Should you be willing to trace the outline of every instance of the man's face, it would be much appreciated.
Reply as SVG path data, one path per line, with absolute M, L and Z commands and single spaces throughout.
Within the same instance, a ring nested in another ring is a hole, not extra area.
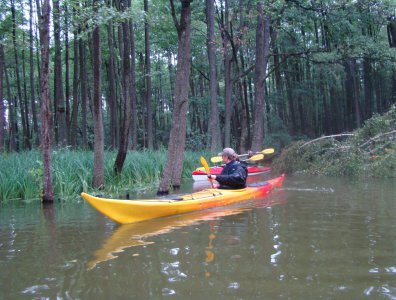
M 222 155 L 223 162 L 227 164 L 230 160 L 229 159 L 227 155 Z

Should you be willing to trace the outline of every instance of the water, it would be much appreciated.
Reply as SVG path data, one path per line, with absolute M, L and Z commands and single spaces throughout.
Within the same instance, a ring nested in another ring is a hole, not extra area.
M 133 224 L 119 226 L 101 215 L 80 199 L 77 203 L 56 203 L 53 208 L 43 209 L 39 203 L 7 203 L 0 206 L 0 299 L 295 299 L 396 299 L 396 201 L 394 180 L 381 180 L 355 181 L 345 178 L 338 179 L 303 176 L 287 176 L 283 187 L 265 199 L 240 205 Z M 203 188 L 188 182 L 183 185 L 183 190 Z

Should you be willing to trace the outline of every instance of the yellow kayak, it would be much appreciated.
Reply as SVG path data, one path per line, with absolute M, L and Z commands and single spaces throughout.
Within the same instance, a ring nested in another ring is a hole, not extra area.
M 228 205 L 248 200 L 261 199 L 270 193 L 274 188 L 282 186 L 284 175 L 278 177 L 264 182 L 251 185 L 243 189 L 233 190 L 217 189 L 211 188 L 189 194 L 176 198 L 140 200 L 127 200 L 109 199 L 97 197 L 84 193 L 80 195 L 97 210 L 114 221 L 123 224 L 137 222 L 150 219 L 163 217 L 191 212 L 215 207 Z

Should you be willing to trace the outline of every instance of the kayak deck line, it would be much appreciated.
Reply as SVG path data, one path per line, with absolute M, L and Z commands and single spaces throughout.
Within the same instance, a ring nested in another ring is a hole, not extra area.
M 149 219 L 158 218 L 201 210 L 228 205 L 244 201 L 262 199 L 268 195 L 274 188 L 282 186 L 284 175 L 280 176 L 262 183 L 252 184 L 245 188 L 234 190 L 209 188 L 204 190 L 181 196 L 177 196 L 172 199 L 153 199 L 131 200 L 109 199 L 97 197 L 81 192 L 81 196 L 92 206 L 101 213 L 116 222 L 123 224 L 143 221 Z

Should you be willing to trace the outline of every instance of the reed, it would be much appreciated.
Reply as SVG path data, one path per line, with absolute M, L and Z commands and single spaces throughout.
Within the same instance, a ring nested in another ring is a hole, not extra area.
M 130 192 L 152 190 L 158 187 L 162 172 L 166 162 L 166 151 L 162 149 L 157 151 L 129 151 L 122 172 L 119 176 L 115 176 L 113 168 L 116 155 L 116 151 L 106 151 L 104 159 L 105 163 L 105 185 L 100 193 L 118 196 L 126 191 Z M 22 200 L 26 201 L 37 200 L 41 199 L 43 167 L 41 160 L 41 154 L 37 149 L 28 152 L 10 153 L 4 153 L 0 155 L 0 201 Z M 62 149 L 53 151 L 52 162 L 52 169 L 54 193 L 57 199 L 64 200 L 79 199 L 78 195 L 83 191 L 93 191 L 91 186 L 93 165 L 93 153 L 89 151 Z M 199 158 L 202 153 L 192 152 L 185 152 L 182 179 L 190 179 L 192 170 L 199 166 Z

